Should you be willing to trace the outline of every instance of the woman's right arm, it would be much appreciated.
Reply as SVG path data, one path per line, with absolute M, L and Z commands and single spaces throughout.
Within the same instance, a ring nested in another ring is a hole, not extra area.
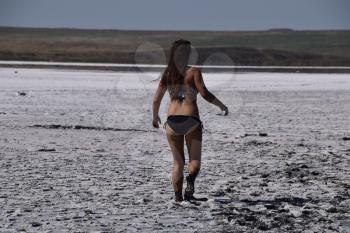
M 197 68 L 194 68 L 194 79 L 195 85 L 197 89 L 203 98 L 210 103 L 211 103 L 217 106 L 222 110 L 220 111 L 224 111 L 226 116 L 228 113 L 228 108 L 217 98 L 208 90 L 204 83 L 201 71 Z
M 158 128 L 159 128 L 159 123 L 161 123 L 161 121 L 159 115 L 158 115 L 161 102 L 165 93 L 167 89 L 163 82 L 161 80 L 156 91 L 156 92 L 153 98 L 152 110 L 153 114 L 153 119 L 152 121 L 153 127 Z

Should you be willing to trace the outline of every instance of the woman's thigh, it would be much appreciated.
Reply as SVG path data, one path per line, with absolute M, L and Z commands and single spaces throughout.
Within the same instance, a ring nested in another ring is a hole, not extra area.
M 191 161 L 195 160 L 199 162 L 201 161 L 201 157 L 202 141 L 202 127 L 199 125 L 196 129 L 192 131 L 185 136 L 186 143 L 189 155 L 189 161 Z
M 171 149 L 173 155 L 174 161 L 184 163 L 185 160 L 184 155 L 184 136 L 182 135 L 176 135 L 172 129 L 168 126 L 166 128 L 166 133 L 169 145 Z

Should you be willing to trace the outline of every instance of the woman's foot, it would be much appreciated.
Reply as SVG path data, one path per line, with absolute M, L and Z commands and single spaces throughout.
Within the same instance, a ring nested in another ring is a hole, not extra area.
M 183 199 L 182 192 L 175 192 L 175 201 L 177 202 L 181 202 L 185 199 Z
M 195 190 L 194 189 L 194 181 L 193 176 L 192 178 L 189 174 L 189 176 L 186 176 L 187 186 L 185 190 L 184 199 L 187 201 L 191 201 L 189 200 L 193 199 L 193 195 Z

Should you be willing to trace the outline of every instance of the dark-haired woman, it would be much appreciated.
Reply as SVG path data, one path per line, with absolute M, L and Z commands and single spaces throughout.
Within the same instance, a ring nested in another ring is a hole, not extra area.
M 194 191 L 194 183 L 200 169 L 201 163 L 202 133 L 202 123 L 200 119 L 197 103 L 197 96 L 198 91 L 204 99 L 220 108 L 226 116 L 228 113 L 228 108 L 207 89 L 204 83 L 201 72 L 198 68 L 188 66 L 191 49 L 191 45 L 189 41 L 180 39 L 172 43 L 168 64 L 162 76 L 153 100 L 153 127 L 159 128 L 160 119 L 158 114 L 161 101 L 166 91 L 168 90 L 171 101 L 168 108 L 168 117 L 165 124 L 167 137 L 173 156 L 174 161 L 172 175 L 172 181 L 175 194 L 175 199 L 178 203 L 184 200 L 190 201 L 194 199 L 193 195 Z M 183 171 L 185 162 L 184 151 L 184 140 L 188 149 L 189 159 L 188 171 L 189 175 L 186 177 L 187 185 L 183 196 L 182 192 L 183 182 Z

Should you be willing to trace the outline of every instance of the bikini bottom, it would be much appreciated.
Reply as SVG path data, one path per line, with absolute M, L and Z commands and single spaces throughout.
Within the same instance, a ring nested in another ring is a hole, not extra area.
M 168 116 L 167 120 L 164 125 L 164 128 L 167 124 L 176 134 L 185 135 L 187 134 L 194 129 L 199 126 L 203 127 L 202 121 L 198 118 L 194 116 L 180 115 L 171 115 L 169 116 Z

